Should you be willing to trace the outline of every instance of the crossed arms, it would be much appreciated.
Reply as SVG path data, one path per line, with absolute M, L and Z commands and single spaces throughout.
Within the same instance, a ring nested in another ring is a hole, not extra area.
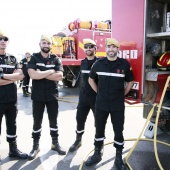
M 36 70 L 29 68 L 28 70 L 29 76 L 30 74 L 31 79 L 39 80 L 44 78 L 52 81 L 61 81 L 63 78 L 63 72 L 61 71 L 55 71 L 54 69 L 46 70 L 47 71 Z

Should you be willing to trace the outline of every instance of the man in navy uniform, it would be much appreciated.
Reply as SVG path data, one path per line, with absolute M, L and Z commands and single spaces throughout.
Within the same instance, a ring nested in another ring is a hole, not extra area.
M 52 140 L 52 145 L 51 149 L 57 151 L 59 155 L 64 155 L 67 153 L 60 146 L 58 140 L 58 128 L 57 124 L 58 110 L 58 81 L 62 80 L 63 78 L 63 68 L 62 64 L 60 60 L 56 55 L 52 55 L 50 52 L 52 46 L 52 42 L 51 38 L 47 35 L 42 35 L 42 36 L 39 43 L 41 51 L 32 55 L 30 60 L 27 66 L 29 75 L 32 80 L 32 93 L 31 97 L 33 104 L 33 121 L 34 119 L 32 136 L 33 140 L 33 147 L 28 157 L 29 161 L 35 158 L 39 151 L 39 140 L 41 135 L 43 115 L 46 106 L 49 120 L 50 129 L 50 133 Z
M 1 128 L 2 118 L 4 114 L 6 119 L 7 137 L 7 142 L 9 142 L 9 157 L 16 157 L 20 159 L 26 159 L 28 155 L 24 153 L 23 153 L 17 148 L 17 144 L 16 139 L 17 138 L 16 131 L 16 120 L 18 111 L 17 106 L 17 89 L 15 81 L 22 80 L 24 76 L 22 70 L 18 69 L 18 65 L 16 59 L 13 55 L 6 53 L 6 49 L 9 42 L 9 37 L 2 31 L 0 31 L 0 135 L 1 133 Z
M 94 154 L 84 163 L 88 166 L 90 166 L 101 161 L 103 152 L 103 145 L 105 137 L 105 127 L 109 113 L 110 115 L 112 124 L 115 136 L 114 137 L 114 146 L 116 149 L 116 154 L 115 163 L 118 170 L 124 170 L 125 168 L 122 158 L 122 151 L 124 147 L 124 139 L 123 135 L 124 123 L 124 112 L 125 108 L 124 101 L 125 95 L 129 92 L 133 85 L 133 81 L 134 79 L 131 67 L 129 62 L 125 59 L 118 57 L 118 53 L 120 45 L 119 41 L 113 38 L 106 38 L 106 51 L 107 57 L 102 58 L 94 64 L 90 73 L 89 80 L 90 85 L 97 94 L 96 100 L 95 121 L 95 125 L 96 129 L 95 138 L 94 142 L 95 148 Z M 97 85 L 95 81 L 97 79 L 98 83 Z M 125 82 L 128 84 L 125 86 Z
M 95 107 L 96 93 L 91 87 L 88 82 L 89 74 L 90 71 L 93 64 L 97 59 L 96 55 L 95 57 L 96 47 L 96 42 L 90 39 L 83 39 L 84 49 L 85 55 L 86 53 L 86 58 L 83 60 L 82 60 L 80 68 L 81 74 L 81 81 L 79 97 L 79 102 L 77 107 L 76 120 L 77 122 L 76 139 L 72 146 L 70 147 L 69 151 L 72 152 L 76 150 L 81 146 L 82 136 L 85 130 L 85 122 L 90 111 L 91 109 L 94 115 Z

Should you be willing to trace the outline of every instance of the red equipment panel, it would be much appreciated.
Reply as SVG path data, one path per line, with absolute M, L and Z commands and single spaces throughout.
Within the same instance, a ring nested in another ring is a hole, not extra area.
M 88 38 L 93 39 L 95 41 L 98 48 L 98 50 L 96 52 L 96 56 L 101 57 L 106 56 L 105 49 L 105 40 L 106 38 L 110 38 L 111 36 L 111 32 L 100 31 L 94 30 L 78 29 L 76 33 L 72 35 L 75 39 L 76 47 L 76 57 L 78 60 L 83 59 L 86 57 L 84 51 L 83 43 L 83 39 Z
M 120 52 L 119 56 L 124 58 L 128 60 L 131 64 L 135 79 L 135 83 L 130 93 L 129 98 L 135 102 L 133 103 L 137 103 L 140 102 L 141 98 L 143 82 L 143 67 L 144 63 L 143 59 L 144 53 L 143 48 L 144 50 L 144 33 L 145 35 L 144 28 L 144 6 L 145 8 L 144 0 L 136 1 L 138 0 L 117 1 L 114 4 L 114 0 L 112 0 L 112 37 L 113 37 L 119 40 L 121 45 L 120 48 Z

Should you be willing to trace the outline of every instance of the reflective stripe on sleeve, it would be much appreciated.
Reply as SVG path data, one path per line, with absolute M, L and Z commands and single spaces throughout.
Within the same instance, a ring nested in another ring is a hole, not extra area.
M 15 68 L 15 66 L 13 65 L 7 65 L 4 64 L 0 65 L 0 67 L 5 68 Z
M 46 65 L 43 63 L 36 63 L 36 65 L 41 66 L 48 68 L 52 68 L 56 66 L 54 65 Z

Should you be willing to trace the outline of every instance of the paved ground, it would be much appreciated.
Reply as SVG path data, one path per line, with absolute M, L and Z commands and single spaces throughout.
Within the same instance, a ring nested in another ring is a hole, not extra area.
M 93 149 L 94 131 L 94 121 L 93 116 L 91 111 L 89 115 L 86 124 L 86 129 L 85 133 L 83 137 L 82 147 L 76 152 L 72 153 L 68 152 L 69 147 L 71 146 L 75 139 L 76 120 L 75 119 L 76 113 L 76 109 L 78 98 L 78 89 L 60 88 L 60 96 L 65 97 L 59 103 L 59 115 L 58 119 L 59 133 L 59 140 L 60 144 L 68 153 L 64 156 L 57 155 L 56 152 L 50 149 L 51 145 L 51 139 L 49 133 L 49 125 L 47 115 L 45 111 L 43 122 L 42 133 L 40 144 L 40 148 L 41 150 L 38 155 L 37 158 L 31 161 L 25 160 L 19 160 L 13 159 L 8 157 L 8 144 L 6 141 L 6 128 L 4 119 L 3 118 L 2 130 L 1 143 L 0 147 L 1 161 L 1 169 L 4 170 L 79 170 L 112 170 L 116 169 L 113 167 L 115 155 L 115 150 L 112 144 L 114 134 L 113 133 L 111 124 L 109 118 L 106 127 L 106 136 L 105 143 L 107 144 L 104 149 L 104 153 L 102 161 L 96 165 L 91 167 L 81 166 L 82 162 Z M 26 98 L 22 97 L 22 91 L 18 89 L 18 105 L 19 111 L 17 121 L 18 148 L 23 151 L 27 153 L 31 152 L 32 146 L 32 140 L 31 135 L 33 122 L 32 117 L 31 101 L 30 97 Z M 153 150 L 153 143 L 149 142 L 141 141 L 136 148 L 129 159 L 130 164 L 134 170 L 159 170 L 158 166 L 156 162 L 155 157 Z M 142 105 L 137 105 L 134 107 L 126 105 L 126 115 L 125 128 L 124 133 L 125 139 L 137 138 L 143 127 L 145 121 L 142 117 Z M 170 149 L 166 146 L 158 144 L 158 149 L 160 160 L 165 170 L 170 170 Z M 124 152 L 123 156 L 125 157 L 129 150 L 133 145 L 135 141 L 127 141 L 125 144 Z M 158 136 L 158 140 L 159 139 L 170 143 L 170 134 L 162 134 Z

